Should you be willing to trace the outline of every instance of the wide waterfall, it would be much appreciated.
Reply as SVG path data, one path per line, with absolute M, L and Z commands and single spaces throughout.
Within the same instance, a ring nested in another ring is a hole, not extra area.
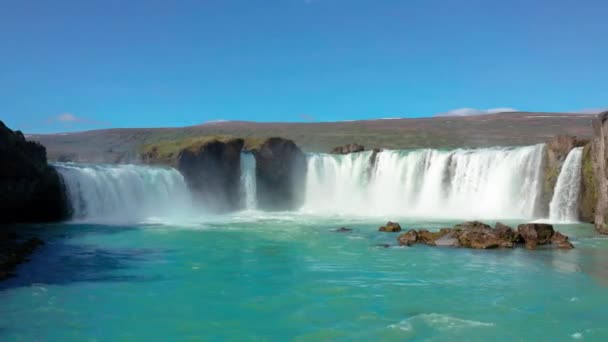
M 241 191 L 243 195 L 244 201 L 244 208 L 250 210 L 256 209 L 257 205 L 256 178 L 256 162 L 253 154 L 249 153 L 241 153 Z
M 550 203 L 550 220 L 558 222 L 574 222 L 578 221 L 578 210 L 579 196 L 581 181 L 583 147 L 574 148 L 570 153 L 569 153 L 564 162 L 557 180 L 552 199 Z
M 495 148 L 447 151 L 430 149 L 406 151 L 388 150 L 378 153 L 373 168 L 370 162 L 371 152 L 367 152 L 345 155 L 309 154 L 305 204 L 301 211 L 312 213 L 329 214 L 400 216 L 477 219 L 486 218 L 535 218 L 540 195 L 542 174 L 541 170 L 544 144 L 517 148 Z
M 140 220 L 152 217 L 168 216 L 185 212 L 190 208 L 191 200 L 190 193 L 182 175 L 176 169 L 131 165 L 97 165 L 62 163 L 53 164 L 61 175 L 66 186 L 73 213 L 72 217 L 76 220 L 93 221 L 127 221 Z

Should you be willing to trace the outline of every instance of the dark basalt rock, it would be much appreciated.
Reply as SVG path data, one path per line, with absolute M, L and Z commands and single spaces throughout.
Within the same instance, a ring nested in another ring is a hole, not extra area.
M 207 208 L 217 211 L 228 211 L 238 209 L 242 203 L 240 191 L 240 166 L 241 150 L 244 144 L 244 139 L 232 139 L 227 141 L 213 140 L 199 146 L 182 150 L 177 157 L 177 168 L 183 175 L 196 200 Z
M 361 152 L 365 150 L 364 146 L 359 144 L 353 143 L 345 145 L 334 147 L 331 151 L 332 154 L 347 154 L 352 153 Z
M 307 167 L 306 156 L 301 150 L 293 141 L 286 139 L 276 137 L 268 139 L 253 151 L 256 161 L 257 197 L 259 208 L 265 210 L 293 210 L 298 208 L 303 204 Z
M 32 254 L 39 246 L 44 245 L 43 241 L 37 238 L 21 239 L 13 233 L 0 232 L 0 281 L 11 276 L 13 271 L 17 265 L 27 261 L 28 256 Z
M 401 227 L 399 224 L 399 223 L 389 221 L 385 226 L 381 226 L 378 230 L 382 232 L 397 232 L 401 231 Z
M 45 147 L 35 142 L 28 142 L 20 131 L 13 131 L 9 129 L 0 120 L 0 223 L 25 222 L 48 222 L 64 220 L 69 215 L 69 207 L 66 197 L 66 193 L 61 178 L 54 168 L 47 164 L 46 151 Z

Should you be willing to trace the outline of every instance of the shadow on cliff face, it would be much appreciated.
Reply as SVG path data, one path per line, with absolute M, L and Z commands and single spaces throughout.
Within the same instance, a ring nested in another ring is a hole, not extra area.
M 42 236 L 46 244 L 38 249 L 29 257 L 30 261 L 18 266 L 15 276 L 0 282 L 0 291 L 12 288 L 26 287 L 37 284 L 64 285 L 79 282 L 140 282 L 161 280 L 161 276 L 145 276 L 135 275 L 128 271 L 136 268 L 137 264 L 152 261 L 162 257 L 169 250 L 159 249 L 133 248 L 102 248 L 98 245 L 82 244 L 69 244 L 70 239 L 89 234 L 114 234 L 135 228 L 113 227 L 100 228 L 100 226 L 80 227 L 76 229 L 66 229 L 62 227 L 51 226 L 37 227 L 19 227 L 19 234 L 24 236 L 33 235 Z

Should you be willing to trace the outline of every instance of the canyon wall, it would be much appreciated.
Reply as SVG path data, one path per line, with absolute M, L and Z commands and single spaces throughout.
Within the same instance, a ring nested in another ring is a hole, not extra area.
M 35 142 L 27 141 L 21 131 L 13 131 L 8 128 L 0 120 L 0 223 L 29 222 L 46 222 L 63 220 L 68 214 L 68 208 L 63 185 L 61 179 L 55 169 L 47 164 L 46 151 L 45 147 Z

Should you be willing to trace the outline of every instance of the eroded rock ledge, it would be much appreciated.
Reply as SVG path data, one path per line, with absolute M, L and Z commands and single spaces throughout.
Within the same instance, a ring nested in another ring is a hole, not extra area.
M 431 246 L 446 246 L 479 249 L 506 248 L 513 248 L 519 246 L 524 246 L 528 249 L 535 249 L 539 246 L 550 245 L 555 248 L 564 249 L 570 249 L 574 248 L 568 237 L 557 231 L 549 224 L 534 223 L 518 225 L 517 230 L 498 222 L 494 228 L 479 221 L 473 221 L 459 224 L 451 228 L 445 228 L 432 232 L 425 229 L 411 230 L 398 236 L 397 240 L 401 246 L 410 246 L 414 244 L 423 244 Z M 393 227 L 399 224 L 390 222 L 385 227 L 389 226 Z M 383 229 L 382 231 L 399 231 Z

